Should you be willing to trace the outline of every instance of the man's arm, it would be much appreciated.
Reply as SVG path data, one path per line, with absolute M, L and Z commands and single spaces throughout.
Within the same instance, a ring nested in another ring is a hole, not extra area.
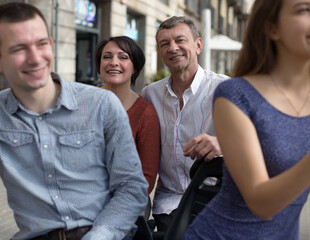
M 107 178 L 107 183 L 110 190 L 111 200 L 105 203 L 102 210 L 98 215 L 93 224 L 92 230 L 81 239 L 86 240 L 121 240 L 132 228 L 138 216 L 143 215 L 148 199 L 147 191 L 148 185 L 144 177 L 139 157 L 134 143 L 128 118 L 126 113 L 118 99 L 116 101 L 113 95 L 112 104 L 106 103 L 108 110 L 108 117 L 104 117 L 105 141 L 105 154 L 104 158 L 109 175 Z
M 217 138 L 204 133 L 193 138 L 184 146 L 183 151 L 184 156 L 191 157 L 191 159 L 204 159 L 205 161 L 209 161 L 213 159 L 216 156 L 222 155 L 221 151 Z

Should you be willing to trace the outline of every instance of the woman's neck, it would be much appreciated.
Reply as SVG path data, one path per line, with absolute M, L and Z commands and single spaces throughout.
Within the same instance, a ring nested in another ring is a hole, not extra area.
M 125 86 L 118 86 L 106 84 L 101 87 L 104 89 L 112 91 L 120 100 L 122 104 L 126 111 L 128 111 L 137 99 L 140 96 L 129 88 L 131 87 Z

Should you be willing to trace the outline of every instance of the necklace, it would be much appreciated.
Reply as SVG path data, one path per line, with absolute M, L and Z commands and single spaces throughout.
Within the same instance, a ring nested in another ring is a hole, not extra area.
M 296 114 L 299 118 L 300 114 L 304 108 L 308 100 L 308 98 L 310 94 L 310 85 L 308 89 L 309 89 L 303 104 L 299 110 L 296 109 L 296 108 L 287 96 L 284 91 L 279 88 L 271 74 L 269 75 L 273 83 L 278 91 L 284 96 L 291 107 L 296 113 Z

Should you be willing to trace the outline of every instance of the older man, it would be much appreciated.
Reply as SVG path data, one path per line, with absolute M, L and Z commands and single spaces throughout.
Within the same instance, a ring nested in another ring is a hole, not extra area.
M 201 68 L 198 63 L 198 56 L 202 50 L 203 44 L 197 29 L 192 20 L 184 17 L 172 17 L 161 23 L 157 31 L 156 38 L 159 51 L 163 61 L 171 72 L 170 76 L 147 86 L 142 90 L 142 94 L 149 102 L 153 104 L 156 110 L 160 121 L 161 131 L 161 156 L 159 172 L 159 180 L 156 191 L 154 201 L 153 214 L 159 231 L 165 231 L 169 226 L 181 199 L 190 181 L 189 170 L 193 163 L 191 159 L 201 159 L 210 160 L 215 156 L 220 155 L 221 151 L 213 128 L 212 113 L 212 101 L 213 93 L 218 84 L 227 78 L 227 77 Z

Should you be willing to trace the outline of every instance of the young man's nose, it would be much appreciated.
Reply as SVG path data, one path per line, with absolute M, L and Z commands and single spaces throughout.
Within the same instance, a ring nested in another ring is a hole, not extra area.
M 39 63 L 40 59 L 41 59 L 40 52 L 40 51 L 35 48 L 30 48 L 29 50 L 28 48 L 27 59 L 28 63 L 31 64 L 35 64 Z

